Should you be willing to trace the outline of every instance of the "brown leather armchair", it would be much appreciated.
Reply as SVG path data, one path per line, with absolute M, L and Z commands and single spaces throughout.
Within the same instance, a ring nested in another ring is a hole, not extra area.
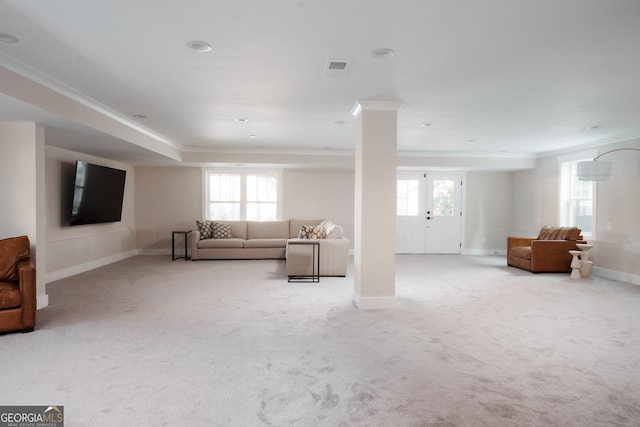
M 587 243 L 582 239 L 580 227 L 554 227 L 544 226 L 537 237 L 507 237 L 507 264 L 536 273 L 543 272 L 570 272 L 572 257 L 569 250 L 578 250 L 577 243 Z
M 33 331 L 35 326 L 37 305 L 36 300 L 36 275 L 35 268 L 30 260 L 30 244 L 27 236 L 22 236 L 0 240 L 0 333 L 17 331 L 28 332 Z

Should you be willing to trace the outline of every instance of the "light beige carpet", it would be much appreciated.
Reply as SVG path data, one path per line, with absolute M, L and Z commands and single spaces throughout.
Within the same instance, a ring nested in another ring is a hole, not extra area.
M 353 278 L 323 278 L 319 284 L 286 283 L 284 261 L 171 261 L 166 257 L 138 257 L 49 284 L 49 307 L 40 311 L 38 329 L 32 333 L 0 336 L 0 404 L 65 405 L 66 426 L 620 426 L 640 426 L 640 286 L 599 279 L 572 281 L 567 274 L 533 274 L 504 266 L 504 257 L 399 256 L 397 263 L 397 310 L 361 311 L 352 306 Z

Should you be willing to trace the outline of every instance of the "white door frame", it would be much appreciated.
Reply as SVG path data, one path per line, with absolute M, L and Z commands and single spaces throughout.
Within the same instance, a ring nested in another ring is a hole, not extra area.
M 447 170 L 436 170 L 421 168 L 414 168 L 410 169 L 397 170 L 397 179 L 405 175 L 407 176 L 419 174 L 425 177 L 436 175 L 460 175 L 462 182 L 460 189 L 460 209 L 462 213 L 460 221 L 460 250 L 459 254 L 464 254 L 465 235 L 466 221 L 466 178 L 467 174 L 465 171 Z M 397 253 L 404 253 L 396 249 Z M 425 180 L 425 192 L 426 190 L 426 178 Z M 426 243 L 425 245 L 425 254 L 426 252 Z M 413 253 L 411 252 L 403 252 L 406 253 Z

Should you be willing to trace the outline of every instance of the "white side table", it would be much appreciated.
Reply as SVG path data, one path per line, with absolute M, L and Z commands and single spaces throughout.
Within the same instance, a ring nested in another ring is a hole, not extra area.
M 580 255 L 582 251 L 578 250 L 570 250 L 569 253 L 573 256 L 571 264 L 572 271 L 571 274 L 571 279 L 579 279 L 581 278 L 580 271 L 581 263 L 580 265 L 579 255 Z
M 591 274 L 593 262 L 589 260 L 590 252 L 594 245 L 588 244 L 579 243 L 576 245 L 581 251 L 580 256 L 580 274 L 582 278 L 589 278 Z
M 593 247 L 593 245 L 589 244 L 588 244 L 579 243 L 575 245 L 581 250 L 580 259 L 586 261 L 589 259 L 590 251 Z

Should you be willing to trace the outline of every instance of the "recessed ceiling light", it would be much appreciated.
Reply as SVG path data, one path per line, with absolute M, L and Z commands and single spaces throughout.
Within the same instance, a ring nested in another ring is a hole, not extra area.
M 393 49 L 387 48 L 379 48 L 372 51 L 372 56 L 375 58 L 379 58 L 384 59 L 392 57 L 395 55 L 395 51 Z
M 424 127 L 432 127 L 433 125 L 433 123 L 422 123 L 421 126 Z
M 335 120 L 333 123 L 337 125 L 342 125 L 346 123 L 344 120 Z
M 250 134 L 249 137 L 252 138 L 257 138 L 257 135 L 255 134 Z
M 139 114 L 135 114 L 131 117 L 138 119 L 147 119 L 147 116 L 145 115 Z
M 241 123 L 245 123 L 249 121 L 248 119 L 244 118 L 235 118 L 234 121 Z
M 212 50 L 212 46 L 208 43 L 203 41 L 194 40 L 187 42 L 187 47 L 193 50 L 200 52 L 208 52 Z
M 10 34 L 6 33 L 1 33 L 0 31 L 0 42 L 9 43 L 18 43 L 19 41 L 20 40 L 16 37 Z

